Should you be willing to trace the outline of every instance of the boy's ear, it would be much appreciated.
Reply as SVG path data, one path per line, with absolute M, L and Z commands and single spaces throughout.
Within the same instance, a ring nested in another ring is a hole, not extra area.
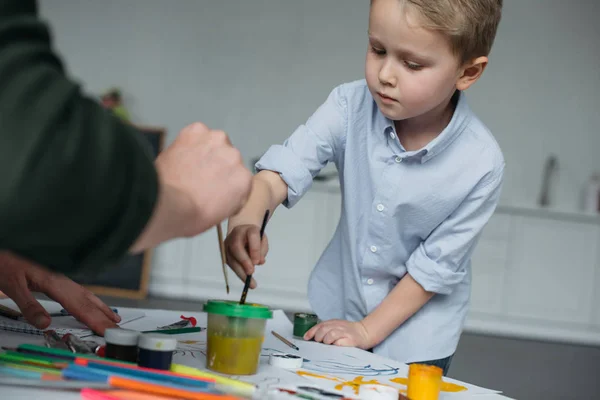
M 462 67 L 462 74 L 458 79 L 456 85 L 457 89 L 463 91 L 467 89 L 479 79 L 482 74 L 488 63 L 488 57 L 482 56 L 468 62 Z

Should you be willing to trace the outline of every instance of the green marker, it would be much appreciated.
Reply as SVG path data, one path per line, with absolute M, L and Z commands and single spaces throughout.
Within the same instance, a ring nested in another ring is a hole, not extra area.
M 9 367 L 15 369 L 29 371 L 34 372 L 51 374 L 56 375 L 60 375 L 61 371 L 55 368 L 47 368 L 39 366 L 34 366 L 16 363 L 0 361 L 0 366 L 4 366 Z
M 45 365 L 50 367 L 55 366 L 59 363 L 56 358 L 53 358 L 35 355 L 8 351 L 0 355 L 0 361 L 23 363 L 34 362 L 37 364 Z
M 59 349 L 53 348 L 49 348 L 42 346 L 27 344 L 22 344 L 17 347 L 17 352 L 22 353 L 33 354 L 38 355 L 70 361 L 72 361 L 76 358 L 81 358 L 99 360 L 103 359 L 94 355 L 86 354 L 74 353 L 68 350 Z

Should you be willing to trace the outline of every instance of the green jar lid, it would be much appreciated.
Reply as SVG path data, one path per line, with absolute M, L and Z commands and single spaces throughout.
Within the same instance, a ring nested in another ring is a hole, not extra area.
M 210 300 L 204 306 L 204 311 L 210 314 L 217 314 L 232 317 L 236 317 L 258 319 L 272 319 L 272 312 L 268 307 L 258 304 L 247 303 L 242 305 L 235 301 L 215 300 Z

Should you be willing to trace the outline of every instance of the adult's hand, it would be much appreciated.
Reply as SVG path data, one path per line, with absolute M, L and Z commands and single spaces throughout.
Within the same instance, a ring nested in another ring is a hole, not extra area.
M 40 292 L 45 294 L 53 300 L 61 304 L 65 310 L 98 334 L 103 335 L 106 328 L 115 327 L 121 318 L 98 298 L 88 290 L 65 276 L 57 274 L 7 251 L 0 251 L 0 290 L 15 302 L 27 321 L 39 329 L 45 329 L 51 324 L 51 316 L 35 298 L 31 292 Z
M 160 192 L 158 202 L 153 215 L 144 231 L 132 247 L 132 252 L 138 252 L 175 237 L 190 237 L 201 233 L 239 211 L 248 198 L 252 184 L 252 174 L 244 165 L 240 152 L 232 146 L 225 132 L 218 130 L 211 130 L 201 123 L 195 123 L 183 129 L 174 142 L 157 157 L 156 166 L 160 182 Z

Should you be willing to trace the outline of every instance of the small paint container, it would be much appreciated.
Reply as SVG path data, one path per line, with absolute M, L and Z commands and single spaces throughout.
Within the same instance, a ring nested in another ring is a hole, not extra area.
M 204 310 L 208 315 L 206 367 L 213 371 L 228 375 L 252 375 L 256 373 L 259 365 L 266 324 L 267 320 L 272 318 L 272 313 L 269 308 L 258 304 L 242 304 L 232 301 L 210 301 L 204 306 Z
M 170 370 L 172 362 L 173 354 L 177 347 L 177 339 L 169 335 L 156 333 L 152 334 L 141 334 L 138 345 L 139 349 L 138 356 L 138 366 L 148 368 L 163 370 Z
M 318 316 L 314 314 L 296 313 L 294 316 L 293 335 L 298 338 L 303 338 L 306 332 L 318 323 Z
M 407 395 L 409 399 L 424 400 L 437 400 L 440 394 L 442 383 L 442 377 L 443 371 L 441 368 L 434 366 L 422 364 L 410 364 L 409 369 L 407 391 Z
M 106 358 L 135 363 L 137 360 L 138 346 L 139 332 L 131 330 L 119 328 L 110 328 L 105 330 L 104 338 L 106 342 L 105 355 Z
M 390 386 L 378 384 L 368 384 L 364 385 L 361 385 L 359 389 L 359 395 L 362 400 L 398 400 L 400 394 L 398 390 Z

